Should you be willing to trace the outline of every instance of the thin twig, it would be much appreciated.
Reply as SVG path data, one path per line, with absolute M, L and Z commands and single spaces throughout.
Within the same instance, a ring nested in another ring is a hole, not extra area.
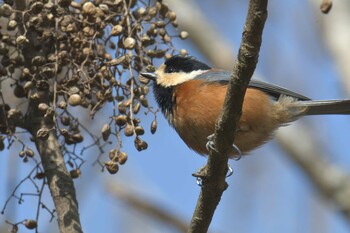
M 261 42 L 263 28 L 267 17 L 267 0 L 250 0 L 249 5 L 248 13 L 243 33 L 241 46 L 239 52 L 228 87 L 222 112 L 217 122 L 216 126 L 214 139 L 215 147 L 218 151 L 218 153 L 214 151 L 210 152 L 207 165 L 196 175 L 202 179 L 203 185 L 201 191 L 193 217 L 188 232 L 207 232 L 216 208 L 227 185 L 225 178 L 227 170 L 228 156 L 231 150 L 237 123 L 240 118 L 245 91 L 254 72 L 258 59 Z

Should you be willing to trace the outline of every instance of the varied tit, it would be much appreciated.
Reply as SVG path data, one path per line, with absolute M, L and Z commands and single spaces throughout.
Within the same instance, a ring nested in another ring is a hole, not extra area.
M 214 69 L 190 56 L 176 55 L 166 60 L 154 73 L 140 73 L 144 77 L 154 81 L 154 95 L 163 113 L 169 122 L 188 146 L 199 154 L 204 155 L 209 153 L 207 147 L 208 137 L 214 133 L 215 124 L 223 105 L 227 87 L 231 72 Z M 242 114 L 236 130 L 234 143 L 237 148 L 232 150 L 231 157 L 239 156 L 240 151 L 244 154 L 268 141 L 277 128 L 295 120 L 300 116 L 326 114 L 350 114 L 350 100 L 336 100 L 314 101 L 302 95 L 284 88 L 264 82 L 252 79 L 249 84 L 245 96 L 242 109 Z

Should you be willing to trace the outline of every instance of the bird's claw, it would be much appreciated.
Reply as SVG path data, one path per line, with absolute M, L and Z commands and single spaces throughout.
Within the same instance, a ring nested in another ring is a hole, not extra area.
M 214 135 L 215 134 L 212 134 L 207 137 L 208 141 L 206 144 L 206 148 L 209 152 L 213 150 L 213 151 L 218 152 L 218 151 L 215 147 L 215 145 L 213 141 Z M 235 160 L 239 160 L 241 157 L 242 153 L 240 149 L 234 144 L 232 144 L 232 149 L 235 155 L 233 158 Z
M 205 167 L 202 167 L 202 168 L 197 171 L 197 172 L 192 175 L 195 177 L 196 177 L 196 182 L 198 186 L 203 187 L 203 181 L 201 176 L 200 175 L 200 174 L 203 169 L 205 169 Z M 234 172 L 231 166 L 230 165 L 226 165 L 228 166 L 228 171 L 226 177 L 227 178 L 231 176 Z

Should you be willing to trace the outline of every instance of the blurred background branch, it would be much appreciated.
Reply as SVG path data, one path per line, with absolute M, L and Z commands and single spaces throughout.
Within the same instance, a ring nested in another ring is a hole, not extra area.
M 106 185 L 107 192 L 111 195 L 116 199 L 120 201 L 124 202 L 129 206 L 144 214 L 148 218 L 159 221 L 164 224 L 167 224 L 172 226 L 178 230 L 178 232 L 186 232 L 188 227 L 188 222 L 172 213 L 161 206 L 160 203 L 156 203 L 150 200 L 145 200 L 145 198 L 141 198 L 142 194 L 133 191 L 125 185 L 118 183 L 112 182 L 108 182 Z

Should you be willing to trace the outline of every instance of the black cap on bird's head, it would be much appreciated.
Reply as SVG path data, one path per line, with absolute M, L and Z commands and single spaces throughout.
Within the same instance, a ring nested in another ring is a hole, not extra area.
M 195 58 L 193 56 L 185 55 L 186 56 L 180 55 L 176 55 L 166 60 L 164 64 L 165 68 L 164 72 L 167 73 L 180 73 L 178 72 L 191 73 L 192 71 L 203 70 L 208 70 L 212 68 L 208 66 L 208 65 L 204 63 L 199 61 Z
M 167 87 L 177 85 L 192 79 L 197 75 L 211 69 L 211 67 L 204 63 L 191 56 L 187 55 L 175 55 L 165 61 L 154 73 L 150 72 L 145 72 L 139 73 L 144 77 L 157 82 L 156 84 Z

